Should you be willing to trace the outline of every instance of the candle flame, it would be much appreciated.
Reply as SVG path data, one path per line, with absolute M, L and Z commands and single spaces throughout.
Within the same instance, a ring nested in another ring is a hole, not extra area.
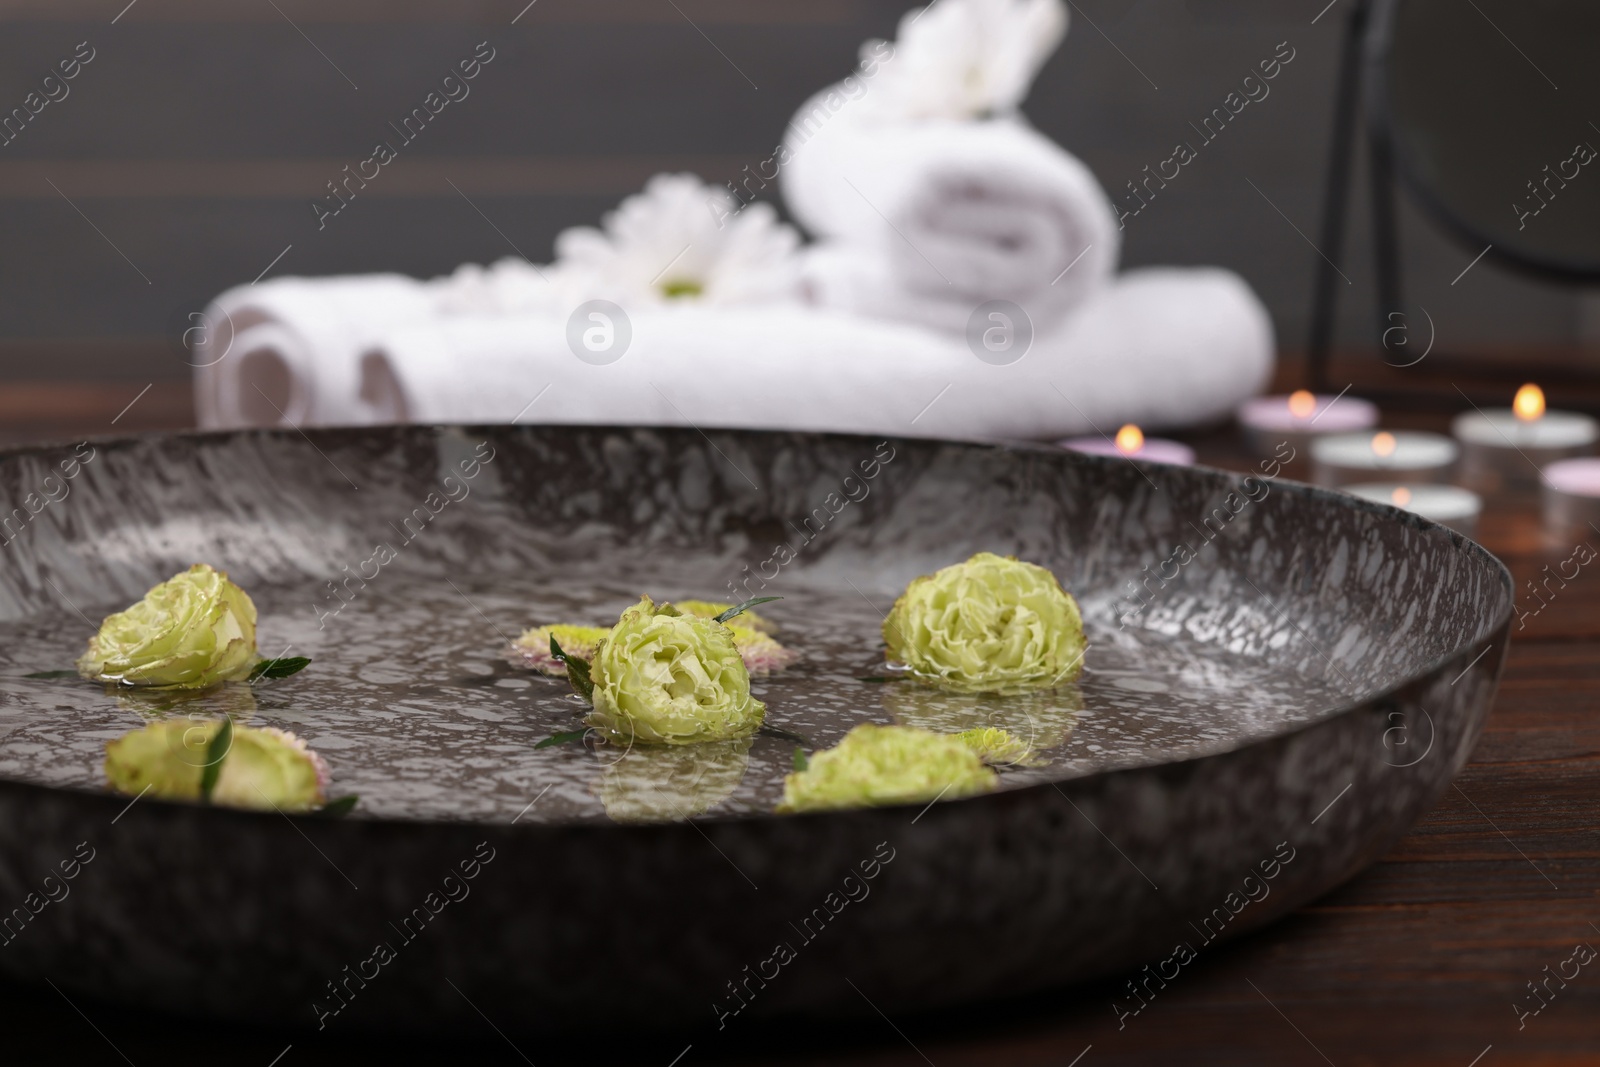
M 1138 453 L 1143 447 L 1145 438 L 1139 427 L 1131 423 L 1123 426 L 1118 432 L 1115 439 L 1115 445 L 1119 452 L 1125 455 L 1132 455 Z
M 1387 457 L 1392 455 L 1395 451 L 1397 443 L 1393 434 L 1385 431 L 1375 434 L 1372 439 L 1371 446 L 1373 452 L 1380 457 Z
M 1288 407 L 1292 416 L 1298 419 L 1304 419 L 1310 417 L 1315 411 L 1317 405 L 1315 396 L 1309 390 L 1297 390 L 1288 397 Z
M 1397 506 L 1404 508 L 1412 501 L 1412 493 L 1408 488 L 1401 486 L 1394 489 L 1391 495 L 1393 503 Z
M 1516 418 L 1525 422 L 1530 422 L 1541 418 L 1545 411 L 1546 405 L 1544 393 L 1537 385 L 1530 383 L 1522 385 L 1515 395 L 1512 407 Z

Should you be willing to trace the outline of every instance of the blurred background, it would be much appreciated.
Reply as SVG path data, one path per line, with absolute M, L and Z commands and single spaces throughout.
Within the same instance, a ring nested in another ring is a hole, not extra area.
M 259 277 L 396 270 L 423 278 L 518 253 L 545 263 L 560 229 L 594 222 L 656 172 L 688 170 L 717 185 L 772 156 L 789 118 L 808 94 L 848 73 L 864 38 L 892 37 L 907 0 L 461 0 L 447 5 L 410 0 L 10 0 L 0 6 L 0 110 L 17 107 L 61 61 L 86 48 L 94 56 L 56 99 L 0 148 L 0 424 L 3 440 L 192 425 L 185 328 L 216 293 Z M 1122 264 L 1220 264 L 1241 274 L 1269 307 L 1287 375 L 1305 348 L 1342 23 L 1340 0 L 1072 0 L 1070 34 L 1037 81 L 1023 109 L 1034 125 L 1087 163 L 1120 207 L 1129 183 L 1158 162 L 1284 41 L 1295 55 L 1270 88 L 1125 226 Z M 1600 339 L 1600 298 L 1581 288 L 1531 282 L 1488 259 L 1462 274 L 1479 250 L 1445 236 L 1402 196 L 1399 219 L 1406 299 L 1429 309 L 1439 356 L 1578 359 Z M 310 205 L 463 57 L 486 40 L 496 53 L 463 100 L 440 116 L 322 230 Z M 1378 343 L 1363 176 L 1357 171 L 1334 348 L 1369 361 Z M 1489 4 L 1513 32 L 1516 7 Z

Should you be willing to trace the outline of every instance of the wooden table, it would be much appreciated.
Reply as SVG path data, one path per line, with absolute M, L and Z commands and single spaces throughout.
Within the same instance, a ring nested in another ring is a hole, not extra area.
M 678 1067 L 702 1063 L 827 1064 L 836 1067 L 1161 1064 L 1426 1065 L 1457 1067 L 1600 1062 L 1600 960 L 1582 969 L 1534 1016 L 1528 986 L 1557 971 L 1581 943 L 1600 947 L 1600 658 L 1600 561 L 1587 567 L 1516 632 L 1494 714 L 1466 772 L 1393 852 L 1352 882 L 1267 930 L 1208 951 L 1123 1030 L 1110 1007 L 1117 981 L 918 1020 L 906 1017 L 832 1029 L 757 1029 L 688 1050 Z M 583 1047 L 511 1046 L 488 1027 L 464 1040 L 395 1044 L 306 1033 L 238 1032 L 144 1017 L 105 1005 L 70 1005 L 53 990 L 0 987 L 0 1063 L 252 1064 L 291 1067 L 313 1063 L 626 1063 L 667 1067 L 684 1049 L 664 1039 L 618 1048 L 597 1008 L 595 1041 Z M 1568 558 L 1574 545 L 1544 543 L 1531 500 L 1497 502 L 1486 515 L 1479 538 L 1512 566 L 1520 588 L 1544 566 Z M 1244 471 L 1251 465 L 1230 431 L 1192 436 L 1206 462 Z M 1433 424 L 1438 416 L 1421 416 L 1398 423 Z M 1525 591 L 1518 606 L 1540 607 Z

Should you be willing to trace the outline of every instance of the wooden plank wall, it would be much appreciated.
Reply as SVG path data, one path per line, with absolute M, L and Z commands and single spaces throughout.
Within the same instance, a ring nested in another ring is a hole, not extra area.
M 863 38 L 891 34 L 906 0 L 535 0 L 134 0 L 10 0 L 0 4 L 0 114 L 8 113 L 84 42 L 94 57 L 0 152 L 0 381 L 174 382 L 189 373 L 174 347 L 188 316 L 224 287 L 253 279 L 282 253 L 272 273 L 317 274 L 391 269 L 426 276 L 519 251 L 542 262 L 561 228 L 593 221 L 657 170 L 691 170 L 718 182 L 769 156 L 799 101 L 847 71 Z M 1272 307 L 1285 347 L 1301 345 L 1314 252 L 1296 230 L 1315 235 L 1339 11 L 1311 24 L 1320 0 L 1075 0 L 1069 41 L 1043 74 L 1027 108 L 1034 123 L 1088 160 L 1114 195 L 1155 162 L 1282 40 L 1297 53 L 1267 99 L 1249 109 L 1125 233 L 1125 263 L 1220 263 L 1242 271 Z M 1572 318 L 1571 299 L 1481 268 L 1485 286 L 1469 295 L 1443 285 L 1466 261 L 1461 250 L 1408 218 L 1408 266 L 1436 317 L 1462 336 L 1561 340 Z M 320 228 L 309 204 L 380 139 L 485 40 L 496 58 L 344 211 Z M 1366 243 L 1358 234 L 1345 272 L 1353 279 L 1341 329 L 1348 338 L 1370 338 Z

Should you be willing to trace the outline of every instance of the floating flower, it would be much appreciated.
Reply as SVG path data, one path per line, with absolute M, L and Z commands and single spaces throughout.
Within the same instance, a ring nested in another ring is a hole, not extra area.
M 549 675 L 566 675 L 565 664 L 555 659 L 549 649 L 553 636 L 565 653 L 586 660 L 592 659 L 599 642 L 609 635 L 611 628 L 561 624 L 533 628 L 524 632 L 512 643 L 511 654 L 512 662 Z
M 754 733 L 762 724 L 766 707 L 750 695 L 750 676 L 727 625 L 681 612 L 670 604 L 657 605 L 646 596 L 635 606 L 625 611 L 609 635 L 601 641 L 590 664 L 593 710 L 587 721 L 613 741 L 678 744 L 734 739 Z
M 329 773 L 324 761 L 293 734 L 275 728 L 232 726 L 225 752 L 213 752 L 213 742 L 225 720 L 168 719 L 131 732 L 107 745 L 105 769 L 111 789 L 130 795 L 150 794 L 165 799 L 202 800 L 225 806 L 307 812 L 322 807 Z M 219 765 L 209 797 L 203 798 L 203 781 L 209 765 Z
M 566 666 L 550 654 L 550 639 L 553 635 L 564 653 L 586 660 L 592 659 L 600 641 L 611 632 L 610 628 L 559 624 L 530 629 L 519 636 L 512 644 L 510 659 L 513 663 L 553 676 L 565 676 Z M 738 622 L 726 624 L 748 671 L 761 676 L 788 667 L 796 660 L 797 654 L 770 637 L 773 624 L 747 610 L 738 616 Z M 694 600 L 672 602 L 684 614 L 711 619 L 731 609 L 731 604 Z
M 742 210 L 726 187 L 708 185 L 692 174 L 660 174 L 650 179 L 642 193 L 630 197 L 603 219 L 602 230 L 584 226 L 563 231 L 556 240 L 558 282 L 574 302 L 601 297 L 632 306 L 688 301 L 721 305 L 793 299 L 799 289 L 798 233 L 780 221 L 770 204 L 755 203 Z
M 963 120 L 1015 111 L 1025 98 L 1038 71 L 1064 38 L 1069 21 L 1062 0 L 938 0 L 925 8 L 913 10 L 901 19 L 892 55 L 882 61 L 863 99 L 866 113 L 889 120 L 942 119 Z M 881 45 L 874 40 L 863 47 L 863 59 L 881 54 Z
M 247 594 L 223 573 L 203 564 L 198 564 L 151 589 L 139 603 L 106 618 L 75 666 L 84 678 L 122 685 L 199 688 L 248 677 L 260 658 L 256 649 L 256 609 Z
M 939 797 L 954 798 L 993 790 L 998 779 L 968 744 L 952 736 L 909 727 L 866 724 L 855 726 L 835 747 L 813 754 L 805 768 L 786 775 L 780 813 L 926 801 Z
M 636 745 L 605 769 L 596 789 L 610 818 L 618 822 L 675 821 L 704 813 L 730 796 L 744 779 L 753 738 L 683 746 Z
M 966 561 L 913 580 L 894 605 L 882 626 L 890 658 L 907 666 L 917 678 L 955 692 L 1014 692 L 1055 687 L 1076 678 L 1087 645 L 1076 601 L 1063 590 L 1051 572 L 1039 566 L 981 551 Z
M 785 647 L 765 632 L 730 622 L 725 624 L 733 635 L 734 643 L 748 670 L 753 674 L 764 676 L 774 670 L 781 670 L 791 665 L 797 657 L 797 653 Z

